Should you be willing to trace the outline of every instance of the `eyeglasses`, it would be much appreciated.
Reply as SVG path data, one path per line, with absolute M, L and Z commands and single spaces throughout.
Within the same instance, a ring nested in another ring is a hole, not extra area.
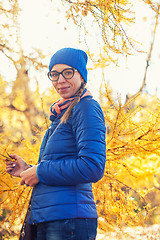
M 64 70 L 60 72 L 56 71 L 51 71 L 47 73 L 49 74 L 47 74 L 49 79 L 54 82 L 58 81 L 60 74 L 66 79 L 71 79 L 74 75 L 75 71 L 77 71 L 76 69 L 72 68 L 68 68 L 64 69 Z

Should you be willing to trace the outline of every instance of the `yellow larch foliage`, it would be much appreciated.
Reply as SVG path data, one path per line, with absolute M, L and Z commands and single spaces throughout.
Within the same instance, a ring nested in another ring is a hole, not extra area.
M 24 104 L 25 102 L 24 98 L 24 94 L 17 95 L 15 99 L 12 103 L 14 107 L 11 107 L 10 92 L 6 93 L 6 85 L 4 80 L 0 79 L 1 93 L 1 97 L 0 108 L 1 112 L 0 119 L 0 202 L 1 206 L 0 211 L 1 215 L 0 216 L 1 225 L 0 230 L 0 238 L 4 235 L 4 239 L 10 236 L 18 235 L 26 212 L 32 188 L 27 188 L 24 186 L 20 186 L 20 179 L 12 177 L 6 173 L 5 168 L 5 160 L 8 154 L 14 153 L 20 156 L 30 164 L 38 164 L 38 156 L 42 138 L 46 130 L 49 125 L 49 108 L 52 103 L 56 100 L 58 96 L 52 88 L 41 95 L 37 92 L 32 91 L 32 95 L 34 103 L 34 105 L 37 109 L 37 113 L 34 117 L 35 124 L 32 127 L 32 136 L 30 130 L 30 126 L 26 117 L 25 111 L 28 106 Z M 14 95 L 14 92 L 11 93 Z
M 82 29 L 84 29 L 85 35 L 85 43 L 86 41 L 88 32 L 92 32 L 88 30 L 89 28 L 88 23 L 89 21 L 91 26 L 94 22 L 94 32 L 96 32 L 95 37 L 99 36 L 103 43 L 102 46 L 105 46 L 105 54 L 110 57 L 112 57 L 113 53 L 119 54 L 126 53 L 130 53 L 132 48 L 132 50 L 141 51 L 135 46 L 139 44 L 131 38 L 131 37 L 127 35 L 127 26 L 130 26 L 135 20 L 134 12 L 132 6 L 134 5 L 134 1 L 124 0 L 115 1 L 111 0 L 110 1 L 100 0 L 102 1 L 97 0 L 81 1 L 83 0 L 73 1 L 65 0 L 61 0 L 64 5 L 66 9 L 66 19 L 72 19 L 74 23 Z
M 160 162 L 159 164 L 160 156 L 160 100 L 155 96 L 150 96 L 146 93 L 143 93 L 136 98 L 131 100 L 129 104 L 122 105 L 119 100 L 119 104 L 114 101 L 106 85 L 106 89 L 101 104 L 103 108 L 105 116 L 107 130 L 106 141 L 106 167 L 103 179 L 96 184 L 94 184 L 94 190 L 98 211 L 100 216 L 99 227 L 106 232 L 108 228 L 117 226 L 142 225 L 146 223 L 154 223 L 160 219 L 154 219 L 155 210 L 160 209 L 160 205 L 157 203 L 153 205 L 151 196 L 156 193 L 156 198 L 160 200 L 160 194 L 156 192 L 160 187 Z
M 147 94 L 142 94 L 122 105 L 119 98 L 118 104 L 112 97 L 111 90 L 105 86 L 104 97 L 101 95 L 101 104 L 104 111 L 107 129 L 106 142 L 106 167 L 104 176 L 102 180 L 93 186 L 95 195 L 95 199 L 100 218 L 99 219 L 99 228 L 105 231 L 115 226 L 136 225 L 155 222 L 154 213 L 157 214 L 159 207 L 160 198 L 159 194 L 160 184 L 159 165 L 160 149 L 160 106 L 159 101 L 155 95 L 151 97 Z M 0 108 L 1 112 L 0 117 L 0 197 L 1 208 L 0 211 L 1 215 L 0 238 L 3 234 L 5 239 L 10 236 L 18 235 L 26 210 L 32 189 L 19 185 L 19 180 L 8 175 L 5 171 L 5 156 L 9 153 L 16 153 L 25 159 L 28 163 L 33 164 L 37 163 L 40 144 L 45 130 L 49 123 L 48 118 L 48 111 L 50 106 L 57 98 L 56 94 L 49 90 L 41 97 L 39 94 L 38 87 L 34 93 L 29 86 L 29 77 L 28 70 L 30 66 L 39 69 L 44 66 L 41 60 L 44 56 L 38 50 L 29 56 L 25 56 L 20 43 L 20 34 L 18 24 L 18 16 L 19 8 L 17 0 L 10 1 L 6 0 L 0 3 L 1 12 L 0 19 L 3 23 L 3 27 L 0 31 L 1 44 L 0 45 L 0 50 L 11 62 L 17 72 L 16 77 L 13 81 L 10 87 L 10 92 L 6 92 L 7 84 L 0 76 Z M 93 23 L 97 23 L 97 28 L 104 46 L 101 51 L 98 63 L 94 66 L 103 68 L 114 59 L 111 55 L 111 52 L 118 53 L 130 53 L 130 47 L 134 47 L 131 40 L 127 35 L 124 27 L 134 22 L 134 14 L 132 10 L 132 5 L 133 1 L 124 0 L 114 1 L 113 0 L 75 1 L 62 0 L 66 9 L 67 18 L 72 18 L 75 24 L 81 28 L 84 27 L 85 37 L 89 32 L 85 25 L 85 21 L 89 22 L 92 18 Z M 156 10 L 156 3 L 153 1 L 144 1 Z M 157 202 L 151 201 L 154 195 Z

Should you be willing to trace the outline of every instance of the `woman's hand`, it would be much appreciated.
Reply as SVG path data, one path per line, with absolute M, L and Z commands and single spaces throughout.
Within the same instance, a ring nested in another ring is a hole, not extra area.
M 36 165 L 32 167 L 22 172 L 21 171 L 20 178 L 21 176 L 21 181 L 20 183 L 21 185 L 26 184 L 27 186 L 31 186 L 32 187 L 38 184 L 39 182 L 37 175 L 37 167 Z
M 7 172 L 11 175 L 16 177 L 20 177 L 20 175 L 21 173 L 31 167 L 22 159 L 22 158 L 15 154 L 10 154 L 10 157 L 15 160 L 11 161 L 8 159 L 7 158 L 6 165 L 6 172 Z

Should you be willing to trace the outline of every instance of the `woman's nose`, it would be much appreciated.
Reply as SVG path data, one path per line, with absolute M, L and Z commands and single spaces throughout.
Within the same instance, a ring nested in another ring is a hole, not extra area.
M 64 82 L 67 80 L 61 75 L 63 74 L 60 74 L 59 77 L 58 81 L 59 83 Z

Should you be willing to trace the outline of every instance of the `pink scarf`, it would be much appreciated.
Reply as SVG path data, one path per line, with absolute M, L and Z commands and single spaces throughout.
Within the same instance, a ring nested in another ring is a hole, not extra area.
M 60 115 L 62 110 L 68 107 L 73 100 L 75 99 L 76 95 L 72 96 L 71 98 L 67 99 L 60 99 L 54 103 L 52 105 L 50 108 L 50 120 L 53 121 Z M 80 98 L 82 99 L 83 98 L 87 96 L 92 96 L 90 92 L 90 91 L 85 88 L 85 89 L 82 94 Z

